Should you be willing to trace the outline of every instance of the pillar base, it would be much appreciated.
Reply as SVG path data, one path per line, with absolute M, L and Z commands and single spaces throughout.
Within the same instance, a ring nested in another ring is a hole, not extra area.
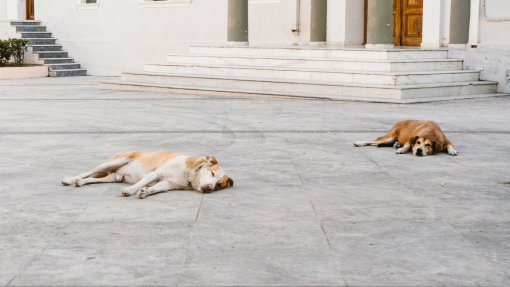
M 391 49 L 395 47 L 393 44 L 367 44 L 364 46 L 368 49 Z
M 228 41 L 226 45 L 227 46 L 235 47 L 238 46 L 249 46 L 249 42 L 247 41 Z
M 312 41 L 314 42 L 309 42 L 308 45 L 311 46 L 326 46 L 327 44 L 327 42 L 323 41 Z

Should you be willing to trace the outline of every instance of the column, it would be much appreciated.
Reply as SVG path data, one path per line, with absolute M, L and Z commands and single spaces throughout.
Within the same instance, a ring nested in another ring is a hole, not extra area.
M 227 40 L 230 44 L 239 45 L 244 45 L 248 44 L 248 0 L 228 0 L 228 25 Z
M 441 0 L 427 0 L 423 2 L 423 25 L 422 42 L 421 47 L 427 47 L 432 48 L 441 46 L 441 33 L 442 35 L 441 27 L 441 23 L 442 13 L 441 15 L 442 7 Z
M 386 48 L 393 47 L 393 10 L 393 0 L 368 0 L 367 42 L 367 48 Z
M 361 45 L 363 41 L 364 24 L 364 1 L 356 0 L 328 0 L 327 8 L 328 12 L 327 19 L 327 40 L 328 44 L 347 45 Z

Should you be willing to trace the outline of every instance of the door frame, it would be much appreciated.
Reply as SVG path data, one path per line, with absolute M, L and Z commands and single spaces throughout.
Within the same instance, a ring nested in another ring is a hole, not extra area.
M 35 20 L 35 0 L 26 0 L 26 19 L 29 20 Z M 31 13 L 32 12 L 34 13 Z

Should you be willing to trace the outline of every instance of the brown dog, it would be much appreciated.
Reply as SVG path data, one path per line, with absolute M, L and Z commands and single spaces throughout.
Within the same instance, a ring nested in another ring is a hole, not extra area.
M 372 141 L 359 141 L 354 143 L 354 146 L 358 147 L 371 145 L 384 146 L 389 146 L 393 145 L 397 149 L 396 154 L 403 154 L 412 149 L 412 153 L 416 156 L 423 156 L 437 154 L 437 153 L 447 151 L 449 155 L 454 156 L 458 155 L 458 152 L 454 149 L 453 145 L 444 134 L 438 124 L 433 121 L 413 120 L 398 121 L 387 134 Z

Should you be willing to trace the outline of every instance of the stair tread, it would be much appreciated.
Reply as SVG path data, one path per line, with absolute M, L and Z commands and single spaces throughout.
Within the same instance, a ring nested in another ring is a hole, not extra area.
M 220 44 L 216 45 L 212 44 L 206 44 L 204 45 L 192 45 L 191 48 L 208 48 L 243 49 L 280 49 L 303 50 L 326 50 L 324 51 L 332 50 L 355 51 L 385 52 L 414 52 L 418 51 L 429 52 L 434 51 L 443 52 L 448 51 L 448 48 L 433 48 L 411 47 L 404 47 L 382 48 L 367 48 L 364 46 L 336 46 L 332 45 L 322 46 L 317 46 L 281 45 L 282 46 L 274 45 L 269 46 L 267 45 L 255 45 L 251 44 L 248 46 L 235 46 Z
M 45 65 L 61 65 L 59 66 L 68 65 L 76 65 L 81 63 L 75 62 L 72 63 L 58 63 L 44 64 Z M 62 58 L 57 58 L 60 59 L 64 59 Z
M 160 66 L 193 67 L 216 68 L 246 69 L 247 70 L 266 70 L 289 71 L 311 72 L 332 73 L 364 74 L 373 75 L 399 76 L 408 75 L 425 75 L 429 74 L 431 75 L 452 74 L 473 73 L 477 73 L 481 71 L 477 70 L 455 70 L 433 71 L 418 71 L 396 72 L 385 72 L 367 71 L 345 70 L 320 69 L 318 68 L 304 68 L 282 67 L 264 67 L 256 66 L 234 65 L 225 65 L 203 64 L 188 64 L 156 63 L 154 64 L 145 64 L 151 66 Z
M 164 73 L 148 72 L 128 72 L 122 74 L 131 75 L 173 77 L 203 78 L 212 79 L 226 79 L 246 81 L 268 82 L 281 83 L 306 84 L 318 85 L 335 86 L 364 87 L 372 88 L 395 89 L 416 89 L 423 88 L 446 87 L 460 86 L 477 85 L 492 85 L 497 84 L 497 82 L 491 81 L 479 81 L 457 82 L 436 83 L 424 84 L 400 85 L 390 85 L 355 83 L 332 82 L 301 80 L 278 79 L 272 78 L 244 77 L 238 76 L 201 75 L 199 74 Z
M 171 53 L 166 56 L 189 57 L 194 57 L 209 58 L 213 57 L 222 58 L 229 58 L 252 59 L 257 59 L 280 60 L 292 60 L 315 61 L 323 61 L 327 62 L 331 61 L 342 62 L 359 62 L 382 63 L 420 63 L 427 62 L 425 63 L 436 62 L 462 62 L 462 59 L 398 59 L 393 60 L 373 59 L 365 59 L 343 58 L 328 58 L 310 57 L 276 56 L 268 56 L 262 55 L 258 56 L 236 55 L 209 54 L 193 54 L 175 53 Z
M 52 72 L 57 72 L 62 71 L 66 72 L 75 71 L 86 71 L 86 69 L 82 68 L 78 68 L 80 69 L 62 69 L 52 70 Z

